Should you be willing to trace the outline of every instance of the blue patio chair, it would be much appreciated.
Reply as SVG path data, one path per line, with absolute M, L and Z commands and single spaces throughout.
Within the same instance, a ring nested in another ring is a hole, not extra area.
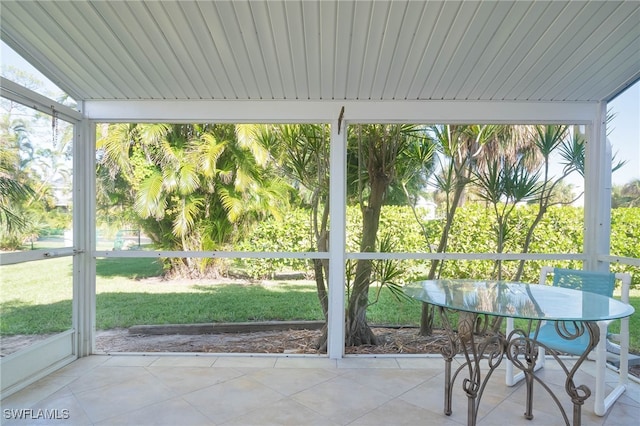
M 610 407 L 625 390 L 628 382 L 629 322 L 629 318 L 623 318 L 620 325 L 620 333 L 616 334 L 608 333 L 607 328 L 612 321 L 598 321 L 598 325 L 601 337 L 596 347 L 588 357 L 596 360 L 596 381 L 593 399 L 594 403 L 594 413 L 599 416 L 604 416 Z M 612 297 L 616 280 L 621 281 L 621 301 L 628 304 L 631 276 L 627 273 L 621 273 L 597 272 L 556 268 L 546 266 L 541 269 L 539 284 L 546 285 L 549 277 L 553 276 L 552 285 L 579 289 L 583 291 L 588 291 Z M 588 345 L 589 337 L 587 333 L 574 340 L 567 340 L 560 337 L 557 332 L 553 321 L 541 325 L 537 340 L 554 351 L 578 356 L 583 354 Z M 619 356 L 618 384 L 607 394 L 605 381 L 607 357 L 608 351 Z M 506 384 L 511 387 L 524 378 L 524 372 L 514 373 L 514 365 L 507 360 L 506 367 Z M 539 347 L 539 355 L 534 371 L 544 367 L 545 359 L 545 351 L 544 347 Z M 512 331 L 514 327 L 512 318 L 507 318 L 507 335 Z M 620 343 L 613 343 L 614 340 Z

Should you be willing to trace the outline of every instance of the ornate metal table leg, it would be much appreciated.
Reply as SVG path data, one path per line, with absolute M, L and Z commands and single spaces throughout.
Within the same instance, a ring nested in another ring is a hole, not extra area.
M 526 400 L 526 404 L 525 411 L 524 415 L 527 420 L 532 420 L 534 416 L 533 415 L 533 386 L 534 380 L 533 369 L 535 366 L 535 360 L 530 368 L 532 369 L 530 374 L 525 374 L 525 383 L 527 396 Z
M 450 416 L 452 413 L 452 405 L 451 403 L 452 395 L 451 366 L 452 362 L 452 358 L 447 358 L 445 355 L 445 384 L 444 407 L 444 411 L 445 415 Z
M 468 398 L 467 417 L 467 425 L 472 426 L 476 424 L 479 404 L 485 387 L 492 373 L 502 360 L 506 346 L 506 339 L 494 328 L 490 330 L 488 316 L 484 315 L 480 316 L 459 311 L 458 332 L 454 331 L 444 308 L 439 308 L 443 325 L 448 337 L 448 344 L 441 349 L 445 362 L 445 402 L 444 413 L 449 416 L 452 412 L 452 395 L 453 385 L 459 373 L 466 369 L 469 376 L 464 378 L 462 386 Z M 465 357 L 465 361 L 452 375 L 451 371 L 453 358 L 461 349 Z M 484 378 L 482 377 L 480 365 L 483 360 L 487 360 L 489 368 Z
M 595 347 L 599 341 L 600 333 L 597 324 L 592 322 L 556 322 L 555 327 L 559 335 L 568 340 L 575 339 L 587 332 L 589 336 L 589 342 L 585 351 L 578 359 L 570 370 L 554 350 L 536 341 L 536 339 L 540 326 L 539 322 L 535 328 L 534 338 L 530 337 L 532 328 L 530 323 L 527 331 L 516 329 L 508 337 L 507 357 L 512 361 L 515 366 L 524 372 L 525 376 L 527 393 L 526 408 L 524 415 L 528 419 L 532 419 L 533 384 L 534 380 L 544 388 L 552 398 L 558 407 L 564 419 L 566 425 L 570 424 L 569 419 L 559 400 L 548 385 L 533 373 L 538 355 L 538 347 L 544 347 L 546 352 L 554 357 L 555 361 L 561 366 L 566 375 L 565 389 L 573 404 L 572 425 L 577 426 L 581 425 L 581 407 L 591 394 L 590 389 L 585 385 L 575 385 L 574 376 L 588 355 Z M 572 324 L 571 328 L 567 328 L 567 324 Z M 518 357 L 523 356 L 524 362 Z
M 577 426 L 581 425 L 581 408 L 586 400 L 591 394 L 590 389 L 584 384 L 576 386 L 574 380 L 574 376 L 588 355 L 598 344 L 600 337 L 600 332 L 599 328 L 595 322 L 586 322 L 575 324 L 576 330 L 574 334 L 565 328 L 565 323 L 559 323 L 555 325 L 563 337 L 575 338 L 583 334 L 586 330 L 589 334 L 589 343 L 584 353 L 579 358 L 568 373 L 566 367 L 562 364 L 563 369 L 567 372 L 567 379 L 565 383 L 565 388 L 571 399 L 574 405 L 573 410 L 573 425 Z
M 452 415 L 452 404 L 451 402 L 452 398 L 453 382 L 451 373 L 453 357 L 458 353 L 458 341 L 452 329 L 444 308 L 439 307 L 439 312 L 442 320 L 443 326 L 445 329 L 449 338 L 448 345 L 442 347 L 441 352 L 445 361 L 445 381 L 444 404 L 444 414 L 448 416 Z
M 507 349 L 507 357 L 519 368 L 524 372 L 525 385 L 526 391 L 526 403 L 524 415 L 527 420 L 533 420 L 533 393 L 534 373 L 538 357 L 538 346 L 528 338 L 516 340 L 513 336 L 519 334 L 522 336 L 530 336 L 533 329 L 533 321 L 529 319 L 526 331 L 518 330 L 514 330 L 507 338 L 509 342 Z M 537 335 L 541 322 L 536 320 L 535 334 Z M 523 364 L 520 360 L 514 361 L 519 355 L 523 356 L 525 362 Z

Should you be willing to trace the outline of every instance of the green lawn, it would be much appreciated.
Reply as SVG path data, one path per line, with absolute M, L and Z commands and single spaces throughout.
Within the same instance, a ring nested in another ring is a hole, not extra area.
M 165 281 L 158 278 L 162 267 L 153 259 L 124 258 L 120 259 L 99 259 L 97 265 L 96 325 L 98 329 L 125 328 L 134 325 L 293 320 L 321 320 L 322 316 L 313 281 L 291 280 L 250 285 L 238 281 L 224 284 L 209 284 L 205 282 Z M 59 258 L 0 267 L 0 335 L 38 334 L 62 331 L 71 327 L 72 278 L 71 258 Z M 387 292 L 383 292 L 379 302 L 368 309 L 368 319 L 371 324 L 392 325 L 417 325 L 420 315 L 420 305 L 413 301 L 398 301 Z M 631 346 L 633 351 L 640 354 L 640 290 L 632 290 L 631 302 L 637 312 L 630 318 Z

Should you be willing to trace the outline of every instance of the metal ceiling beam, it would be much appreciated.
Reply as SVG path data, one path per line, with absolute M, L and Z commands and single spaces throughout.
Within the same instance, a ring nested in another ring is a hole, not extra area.
M 537 123 L 590 124 L 597 115 L 598 102 L 539 102 L 451 101 L 258 101 L 251 100 L 239 101 L 189 101 L 86 101 L 84 111 L 89 119 L 106 122 L 177 122 L 280 123 L 326 123 L 335 120 L 344 105 L 345 109 L 344 120 L 361 123 L 416 123 L 533 124 Z
M 57 102 L 49 98 L 4 78 L 0 77 L 0 96 L 21 104 L 38 111 L 44 113 L 51 115 L 55 114 L 57 118 L 73 123 L 80 121 L 83 117 L 81 113 L 63 104 Z

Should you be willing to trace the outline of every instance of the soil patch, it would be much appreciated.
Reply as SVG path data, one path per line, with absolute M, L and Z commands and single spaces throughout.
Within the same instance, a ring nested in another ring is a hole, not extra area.
M 286 330 L 274 330 L 246 333 L 192 334 L 180 334 L 162 335 L 129 333 L 127 329 L 113 329 L 115 330 L 98 331 L 96 339 L 96 351 L 108 353 L 123 352 L 195 352 L 218 353 L 253 353 L 318 354 L 316 344 L 322 332 L 318 329 Z M 378 327 L 373 329 L 381 344 L 375 346 L 346 347 L 346 354 L 401 354 L 440 353 L 440 347 L 446 342 L 446 338 L 442 332 L 438 331 L 431 336 L 419 336 L 417 328 L 393 328 Z

